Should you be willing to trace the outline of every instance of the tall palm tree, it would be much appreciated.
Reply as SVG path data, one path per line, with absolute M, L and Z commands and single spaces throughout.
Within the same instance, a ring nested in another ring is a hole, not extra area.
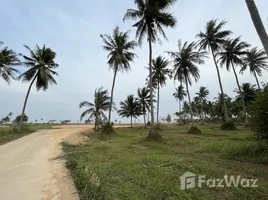
M 20 62 L 15 52 L 7 47 L 5 47 L 0 49 L 0 77 L 4 79 L 9 85 L 11 78 L 14 79 L 15 73 L 16 73 L 20 72 L 15 68 L 14 67 L 15 65 L 19 65 Z M 0 43 L 0 48 L 3 43 L 1 41 Z
M 221 96 L 222 98 L 224 93 L 220 74 L 220 73 L 218 65 L 216 59 L 216 53 L 219 52 L 224 43 L 227 38 L 232 32 L 228 30 L 222 30 L 225 25 L 228 22 L 224 21 L 221 21 L 218 25 L 217 20 L 212 20 L 207 23 L 205 30 L 205 32 L 201 32 L 196 36 L 200 39 L 199 42 L 200 48 L 204 50 L 208 50 L 211 51 L 211 52 L 214 62 L 216 69 L 221 92 Z M 223 104 L 225 120 L 226 122 L 228 119 L 227 109 L 224 97 L 223 99 Z
M 242 97 L 245 103 L 245 105 L 247 105 L 254 100 L 257 94 L 258 90 L 257 91 L 255 83 L 254 85 L 253 85 L 249 83 L 243 83 L 240 87 L 240 89 L 235 89 L 236 94 L 237 92 L 236 100 L 240 100 Z
M 143 115 L 143 113 L 142 108 L 137 99 L 134 98 L 134 95 L 128 95 L 126 100 L 122 102 L 121 100 L 120 105 L 120 110 L 118 110 L 118 112 L 120 116 L 129 118 L 130 116 L 131 124 L 131 129 L 132 127 L 132 121 L 133 117 L 136 118 L 142 115 Z
M 103 48 L 104 50 L 108 51 L 108 60 L 109 68 L 113 70 L 114 74 L 111 92 L 111 99 L 109 113 L 108 118 L 108 122 L 109 124 L 111 119 L 112 105 L 114 92 L 115 82 L 117 74 L 117 72 L 128 72 L 130 69 L 131 71 L 130 62 L 134 62 L 134 57 L 135 59 L 136 54 L 132 52 L 137 45 L 136 41 L 130 40 L 129 39 L 129 31 L 127 32 L 121 32 L 117 26 L 113 31 L 113 35 L 104 34 L 106 35 L 101 35 L 101 37 L 104 43 Z
M 143 115 L 144 117 L 144 122 L 146 126 L 146 111 L 150 112 L 150 90 L 146 87 L 142 87 L 144 88 L 139 88 L 137 91 L 138 97 L 138 101 L 142 108 Z
M 190 43 L 186 42 L 182 45 L 180 40 L 178 43 L 178 48 L 179 52 L 168 52 L 172 59 L 174 70 L 173 68 L 174 76 L 174 80 L 178 80 L 181 83 L 185 83 L 188 96 L 189 103 L 191 115 L 191 121 L 193 126 L 193 111 L 190 94 L 189 89 L 189 85 L 192 85 L 192 77 L 196 82 L 198 81 L 200 77 L 199 70 L 197 66 L 199 64 L 203 64 L 205 63 L 204 59 L 206 56 L 206 52 L 204 51 L 196 51 L 196 45 L 194 42 Z
M 183 98 L 187 95 L 185 90 L 184 89 L 183 85 L 179 85 L 181 86 L 177 86 L 179 87 L 174 89 L 176 90 L 174 94 L 173 92 L 173 96 L 178 100 L 179 104 L 179 112 L 180 112 L 182 111 L 181 106 L 181 102 L 185 99 Z
M 254 0 L 246 0 L 246 3 L 252 19 L 253 23 L 261 41 L 266 52 L 266 53 L 268 57 L 268 37 L 265 28 L 263 24 L 256 5 Z
M 158 34 L 159 33 L 166 39 L 168 39 L 162 27 L 175 27 L 176 21 L 175 17 L 167 11 L 169 7 L 173 5 L 177 0 L 135 0 L 136 9 L 128 9 L 124 17 L 124 20 L 129 19 L 137 20 L 133 26 L 137 28 L 136 35 L 141 46 L 143 40 L 145 36 L 149 44 L 149 75 L 151 103 L 151 129 L 148 136 L 154 136 L 155 132 L 154 131 L 154 121 L 153 90 L 152 67 L 152 43 L 157 41 L 159 39 Z
M 160 97 L 160 86 L 162 87 L 166 84 L 167 76 L 171 77 L 171 72 L 168 68 L 169 61 L 164 58 L 165 57 L 159 56 L 157 58 L 152 61 L 152 75 L 153 81 L 154 79 L 157 84 L 157 124 L 159 121 L 159 107 L 160 101 L 159 103 Z
M 207 88 L 207 87 L 202 86 L 199 88 L 199 92 L 198 92 L 195 94 L 199 96 L 198 97 L 200 100 L 200 109 L 201 107 L 200 112 L 201 116 L 203 116 L 204 110 L 204 106 L 207 99 L 207 97 L 209 94 L 210 93 L 208 89 Z
M 259 50 L 256 48 L 252 48 L 252 49 L 248 51 L 243 59 L 243 67 L 241 68 L 241 72 L 244 72 L 248 67 L 250 72 L 255 77 L 259 90 L 261 90 L 260 84 L 258 79 L 257 75 L 261 77 L 262 75 L 262 70 L 268 70 L 268 66 L 267 62 L 268 58 L 264 50 Z
M 240 85 L 237 74 L 235 69 L 235 65 L 241 65 L 243 64 L 242 60 L 242 56 L 246 54 L 247 50 L 247 49 L 250 45 L 240 40 L 240 37 L 239 37 L 232 40 L 226 40 L 223 45 L 222 48 L 221 52 L 220 52 L 216 55 L 219 57 L 219 61 L 221 66 L 226 66 L 227 71 L 231 71 L 230 70 L 231 67 L 233 72 L 234 73 L 238 89 L 241 90 Z M 241 100 L 244 116 L 245 122 L 247 122 L 247 114 L 245 105 L 244 98 L 241 98 Z M 243 94 L 240 90 L 240 94 L 243 95 Z
M 98 128 L 99 124 L 99 122 L 104 120 L 105 118 L 106 120 L 106 116 L 104 112 L 109 110 L 110 106 L 110 102 L 111 98 L 108 93 L 108 90 L 104 90 L 101 86 L 101 88 L 96 89 L 94 95 L 94 103 L 88 102 L 89 101 L 84 101 L 79 104 L 79 108 L 86 107 L 88 107 L 88 109 L 84 111 L 81 115 L 80 120 L 81 121 L 87 116 L 89 115 L 88 119 L 90 119 L 94 118 L 95 122 L 95 130 Z
M 30 92 L 31 89 L 34 83 L 35 82 L 37 90 L 43 89 L 45 92 L 48 88 L 49 84 L 58 84 L 53 76 L 59 75 L 58 74 L 55 70 L 59 65 L 55 62 L 56 54 L 52 49 L 48 48 L 44 45 L 40 48 L 38 44 L 34 50 L 31 49 L 26 45 L 23 46 L 28 50 L 30 55 L 28 56 L 22 55 L 25 60 L 22 64 L 29 68 L 29 69 L 18 77 L 18 79 L 23 81 L 24 82 L 30 82 L 30 83 L 26 96 L 23 107 L 19 125 L 21 127 L 28 99 Z

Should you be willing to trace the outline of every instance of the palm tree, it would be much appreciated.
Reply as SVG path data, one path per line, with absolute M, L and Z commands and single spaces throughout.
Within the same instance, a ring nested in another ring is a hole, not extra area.
M 249 83 L 243 83 L 240 87 L 240 89 L 235 89 L 236 94 L 237 92 L 236 100 L 241 100 L 242 97 L 245 103 L 245 105 L 247 105 L 254 100 L 257 94 L 258 90 L 257 91 L 255 83 L 254 85 L 253 85 Z
M 250 72 L 255 77 L 259 90 L 261 90 L 257 75 L 261 77 L 262 75 L 262 70 L 267 70 L 268 68 L 267 60 L 268 58 L 266 55 L 265 51 L 261 50 L 259 50 L 256 48 L 252 48 L 251 50 L 246 53 L 244 58 L 243 59 L 243 67 L 241 68 L 241 72 L 244 72 L 248 67 Z
M 89 101 L 84 101 L 79 104 L 79 108 L 86 107 L 88 107 L 88 109 L 84 111 L 81 115 L 80 120 L 81 121 L 87 116 L 89 115 L 88 119 L 90 120 L 90 119 L 94 118 L 95 120 L 95 130 L 98 128 L 99 124 L 100 121 L 104 121 L 102 120 L 107 118 L 104 112 L 109 110 L 110 108 L 110 102 L 111 98 L 108 93 L 108 90 L 104 90 L 101 86 L 101 88 L 96 89 L 94 95 L 94 103 L 88 102 Z
M 171 73 L 170 69 L 167 68 L 169 63 L 169 61 L 164 58 L 165 57 L 159 56 L 157 58 L 152 61 L 152 77 L 154 82 L 154 79 L 157 84 L 157 124 L 159 121 L 159 107 L 160 101 L 159 103 L 160 91 L 160 86 L 162 87 L 166 84 L 167 76 L 171 77 Z
M 182 111 L 181 106 L 181 102 L 185 99 L 183 98 L 187 95 L 185 90 L 184 89 L 183 85 L 181 85 L 177 88 L 175 88 L 176 92 L 172 94 L 174 95 L 173 96 L 179 101 L 179 112 L 180 112 Z
M 207 99 L 207 97 L 209 94 L 209 89 L 208 91 L 207 87 L 202 86 L 199 88 L 199 92 L 197 93 L 196 94 L 200 100 L 200 109 L 201 107 L 200 112 L 201 116 L 203 115 L 204 111 L 204 105 Z
M 247 50 L 247 49 L 250 45 L 240 40 L 240 37 L 239 37 L 232 40 L 226 40 L 223 45 L 222 48 L 221 52 L 220 52 L 216 55 L 219 57 L 219 61 L 221 66 L 226 66 L 227 71 L 230 71 L 231 66 L 234 73 L 238 89 L 240 90 L 240 85 L 239 82 L 237 74 L 235 69 L 235 65 L 241 65 L 243 64 L 242 60 L 242 56 L 246 54 Z M 244 116 L 245 122 L 247 122 L 247 114 L 245 105 L 244 98 L 241 98 L 241 100 Z M 240 91 L 241 96 L 243 93 Z
M 138 101 L 142 108 L 142 112 L 143 112 L 145 127 L 146 125 L 146 111 L 150 112 L 150 90 L 146 87 L 142 87 L 144 88 L 139 88 L 137 92 L 138 96 Z
M 153 90 L 152 67 L 152 43 L 159 40 L 158 33 L 159 33 L 166 39 L 168 39 L 162 27 L 175 27 L 176 21 L 175 17 L 166 10 L 177 1 L 175 0 L 135 0 L 135 4 L 138 9 L 128 9 L 124 17 L 124 20 L 129 19 L 137 20 L 133 26 L 137 28 L 136 35 L 138 39 L 140 45 L 142 44 L 142 40 L 146 37 L 149 44 L 149 75 L 151 103 L 151 129 L 148 136 L 150 137 L 155 135 L 154 128 L 154 115 L 153 94 Z
M 36 82 L 36 87 L 38 91 L 42 88 L 45 92 L 48 88 L 49 84 L 58 84 L 53 76 L 59 75 L 58 74 L 55 70 L 59 65 L 54 61 L 56 57 L 56 53 L 51 49 L 46 47 L 44 44 L 42 48 L 40 48 L 37 44 L 36 49 L 32 50 L 28 46 L 24 45 L 25 48 L 29 51 L 30 55 L 31 56 L 27 56 L 23 55 L 23 57 L 25 60 L 22 64 L 29 68 L 29 69 L 18 77 L 18 79 L 22 80 L 24 82 L 30 82 L 30 83 L 26 96 L 23 107 L 20 121 L 19 126 L 21 127 L 26 107 L 26 106 L 32 85 Z
M 133 117 L 136 118 L 143 114 L 142 108 L 138 100 L 134 98 L 134 95 L 128 95 L 126 100 L 122 102 L 121 100 L 120 105 L 120 110 L 118 110 L 118 112 L 120 116 L 129 118 L 130 116 L 131 122 L 131 129 L 132 127 L 132 121 Z
M 109 68 L 113 70 L 114 74 L 111 92 L 111 99 L 109 112 L 108 119 L 108 123 L 110 123 L 111 119 L 112 106 L 114 91 L 115 83 L 117 72 L 127 72 L 131 70 L 130 63 L 131 62 L 133 62 L 136 55 L 135 53 L 131 52 L 137 46 L 136 42 L 132 40 L 131 42 L 129 39 L 129 31 L 127 32 L 120 32 L 119 27 L 116 27 L 113 31 L 113 35 L 104 34 L 106 35 L 101 35 L 101 37 L 104 43 L 103 48 L 104 50 L 108 51 L 108 60 Z
M 18 65 L 20 61 L 19 60 L 17 57 L 16 53 L 12 50 L 7 47 L 5 47 L 0 49 L 0 75 L 9 85 L 11 77 L 13 80 L 16 72 L 17 74 L 19 71 L 12 66 Z M 0 48 L 3 43 L 1 41 L 0 43 Z
M 197 64 L 205 64 L 204 60 L 206 53 L 205 51 L 196 51 L 196 45 L 194 42 L 190 43 L 186 42 L 182 45 L 180 40 L 178 44 L 178 46 L 179 52 L 168 52 L 172 59 L 174 69 L 173 71 L 174 73 L 174 80 L 177 80 L 181 82 L 179 83 L 185 83 L 188 96 L 189 103 L 191 115 L 191 121 L 193 126 L 193 111 L 190 94 L 189 89 L 189 85 L 192 85 L 192 78 L 197 82 L 200 77 L 199 70 L 197 66 Z
M 266 53 L 268 57 L 268 37 L 265 29 L 258 11 L 258 9 L 256 5 L 254 0 L 246 0 L 246 3 L 252 19 L 253 23 L 261 41 L 266 52 Z
M 205 30 L 205 32 L 201 32 L 196 36 L 200 39 L 199 41 L 200 49 L 207 50 L 211 51 L 211 52 L 214 62 L 216 69 L 221 92 L 221 96 L 222 98 L 224 93 L 223 89 L 219 68 L 217 64 L 216 57 L 216 53 L 219 52 L 224 43 L 227 38 L 232 32 L 228 30 L 222 30 L 222 29 L 227 22 L 226 21 L 222 21 L 218 24 L 217 25 L 217 20 L 212 20 L 207 23 Z M 227 109 L 224 97 L 223 99 L 223 104 L 225 120 L 226 122 L 228 119 Z

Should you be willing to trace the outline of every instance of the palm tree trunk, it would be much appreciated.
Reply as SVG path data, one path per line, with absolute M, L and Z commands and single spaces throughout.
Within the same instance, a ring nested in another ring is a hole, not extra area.
M 112 88 L 111 91 L 111 98 L 109 111 L 108 120 L 109 125 L 111 120 L 111 115 L 112 109 L 113 99 L 114 89 L 115 83 L 117 72 L 117 66 L 114 73 Z
M 247 115 L 244 99 L 244 95 L 241 90 L 237 74 L 235 70 L 235 68 L 233 63 L 232 61 L 232 66 L 236 81 L 239 91 L 239 92 L 241 96 L 241 101 L 243 109 L 244 116 L 245 120 L 245 123 L 247 123 Z
M 150 120 L 150 110 L 148 110 L 148 115 L 147 122 L 151 121 Z
M 193 125 L 193 111 L 192 106 L 191 99 L 189 91 L 187 78 L 185 76 L 186 88 L 188 96 L 189 106 L 190 107 L 191 119 L 192 127 Z
M 131 117 L 131 129 L 132 127 L 132 115 Z
M 181 101 L 179 99 L 179 112 L 181 112 Z
M 146 113 L 145 111 L 143 117 L 144 115 L 144 123 L 146 127 Z
M 201 122 L 204 122 L 204 117 L 203 119 L 204 115 L 203 116 L 204 113 L 203 108 L 204 110 L 203 106 L 204 108 L 204 99 L 201 99 L 201 111 L 200 116 Z
M 160 97 L 159 99 L 160 91 L 160 85 L 158 81 L 158 92 L 157 96 L 158 94 L 157 101 L 157 124 L 159 121 L 159 101 Z
M 32 81 L 29 86 L 26 96 L 23 107 L 22 112 L 19 123 L 19 128 L 21 128 L 23 122 L 23 118 L 25 114 L 25 111 L 27 103 L 31 88 L 33 84 L 37 77 L 37 75 L 35 75 L 34 79 Z
M 246 3 L 252 19 L 253 23 L 261 41 L 265 50 L 267 55 L 268 55 L 268 37 L 264 26 L 262 22 L 261 18 L 259 14 L 258 9 L 254 1 L 255 0 L 246 0 Z
M 93 129 L 97 130 L 98 124 L 99 118 L 98 120 L 98 115 L 96 115 L 95 118 L 95 128 Z
M 256 72 L 254 70 L 254 76 L 256 80 L 259 90 L 261 91 L 261 89 L 257 76 Z
M 154 114 L 153 97 L 153 90 L 152 73 L 152 46 L 151 35 L 150 33 L 148 34 L 149 38 L 149 71 L 150 87 L 150 95 L 151 111 L 150 109 L 151 113 L 151 129 L 149 133 L 150 136 L 154 136 L 155 135 L 154 126 Z
M 217 74 L 220 87 L 222 97 L 224 112 L 225 123 L 226 122 L 228 121 L 228 117 L 226 104 L 224 94 L 223 88 L 222 84 L 221 79 L 219 68 L 217 64 L 216 58 L 215 57 L 214 50 L 212 48 L 211 46 L 211 50 L 215 66 L 216 66 Z

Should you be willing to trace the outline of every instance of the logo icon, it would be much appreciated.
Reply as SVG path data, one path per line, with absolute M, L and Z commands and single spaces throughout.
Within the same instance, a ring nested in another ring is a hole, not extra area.
M 196 174 L 192 173 L 187 171 L 188 172 L 186 172 L 181 176 L 180 177 L 180 185 L 182 190 L 188 189 L 195 188 L 195 180 Z

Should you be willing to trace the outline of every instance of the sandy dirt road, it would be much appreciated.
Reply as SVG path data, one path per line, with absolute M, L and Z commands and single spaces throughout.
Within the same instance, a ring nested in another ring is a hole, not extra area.
M 72 180 L 64 164 L 64 159 L 53 159 L 62 154 L 60 142 L 64 141 L 77 140 L 78 133 L 92 127 L 86 126 L 66 126 L 61 129 L 42 130 L 29 135 L 4 145 L 0 146 L 0 199 L 3 200 L 79 200 L 78 196 Z

